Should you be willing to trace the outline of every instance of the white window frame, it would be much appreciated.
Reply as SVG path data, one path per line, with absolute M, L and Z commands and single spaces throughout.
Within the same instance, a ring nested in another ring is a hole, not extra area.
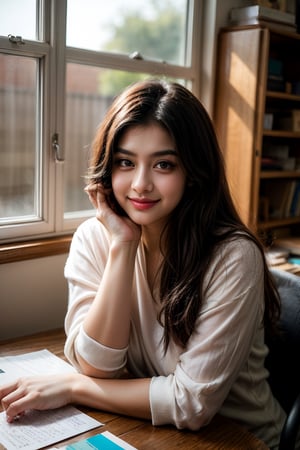
M 54 228 L 54 217 L 51 213 L 54 206 L 53 199 L 53 195 L 55 187 L 55 167 L 51 160 L 51 154 L 48 150 L 48 140 L 51 123 L 50 116 L 52 98 L 50 93 L 51 91 L 50 68 L 54 62 L 53 53 L 47 37 L 49 34 L 50 20 L 45 20 L 42 28 L 43 40 L 37 41 L 26 40 L 25 45 L 21 45 L 10 41 L 7 37 L 0 36 L 0 45 L 1 53 L 25 57 L 32 57 L 40 60 L 39 80 L 38 80 L 40 91 L 38 95 L 39 100 L 38 109 L 42 116 L 40 124 L 41 128 L 37 131 L 38 135 L 38 148 L 40 151 L 39 159 L 40 157 L 42 183 L 41 185 L 42 191 L 40 203 L 41 220 L 24 222 L 0 226 L 0 241 L 3 242 L 29 239 L 33 237 L 43 236 L 53 232 Z M 39 1 L 39 8 L 42 8 L 42 15 L 46 18 L 50 16 L 47 13 L 47 2 Z
M 190 18 L 187 33 L 187 54 L 191 54 L 190 60 L 186 66 L 173 65 L 149 60 L 137 60 L 123 55 L 66 47 L 66 20 L 67 0 L 39 0 L 39 7 L 41 11 L 39 25 L 43 31 L 43 41 L 26 41 L 25 45 L 12 44 L 6 37 L 0 37 L 0 51 L 17 55 L 38 57 L 43 59 L 42 70 L 44 86 L 41 91 L 43 118 L 41 147 L 42 151 L 43 182 L 42 211 L 43 220 L 36 222 L 0 226 L 0 243 L 29 240 L 33 238 L 60 236 L 73 232 L 76 228 L 92 212 L 87 212 L 80 217 L 73 215 L 64 218 L 63 190 L 64 186 L 63 176 L 65 163 L 55 160 L 52 144 L 52 137 L 54 133 L 58 133 L 63 156 L 65 112 L 65 75 L 67 63 L 77 63 L 104 68 L 158 75 L 163 74 L 167 76 L 189 80 L 189 86 L 196 96 L 200 96 L 201 82 L 200 68 L 202 43 L 202 28 L 200 24 L 204 24 L 204 17 L 206 0 L 189 0 L 189 7 Z

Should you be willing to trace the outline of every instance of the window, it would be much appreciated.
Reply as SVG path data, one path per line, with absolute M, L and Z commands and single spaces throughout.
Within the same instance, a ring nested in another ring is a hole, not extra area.
M 39 144 L 38 133 L 41 128 L 39 121 L 40 116 L 38 79 L 39 69 L 39 59 L 12 55 L 2 54 L 0 58 L 1 76 L 1 99 L 0 108 L 2 120 L 0 120 L 1 152 L 0 183 L 1 187 L 2 215 L 7 221 L 12 223 L 21 220 L 31 220 L 40 216 L 40 200 L 38 194 L 40 187 L 39 179 L 37 175 L 39 168 Z
M 51 237 L 70 233 L 87 217 L 95 214 L 83 190 L 91 143 L 98 125 L 115 95 L 131 82 L 139 79 L 155 76 L 162 76 L 176 80 L 189 86 L 197 93 L 198 63 L 191 55 L 200 55 L 200 28 L 198 20 L 201 15 L 202 1 L 180 0 L 144 0 L 142 8 L 139 0 L 127 0 L 125 9 L 123 0 L 115 0 L 104 4 L 98 0 L 16 0 L 12 2 L 0 2 L 0 128 L 0 240 L 4 243 L 31 239 L 37 237 Z

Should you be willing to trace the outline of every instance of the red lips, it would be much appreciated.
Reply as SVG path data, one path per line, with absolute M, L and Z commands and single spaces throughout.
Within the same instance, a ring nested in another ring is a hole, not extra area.
M 131 203 L 136 209 L 141 210 L 146 210 L 150 209 L 157 204 L 159 200 L 154 200 L 143 198 L 129 198 L 129 199 Z

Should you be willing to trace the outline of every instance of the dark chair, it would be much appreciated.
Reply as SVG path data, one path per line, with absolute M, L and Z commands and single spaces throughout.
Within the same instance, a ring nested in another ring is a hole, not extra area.
M 280 322 L 282 333 L 277 337 L 267 341 L 270 352 L 266 359 L 266 366 L 270 372 L 269 381 L 273 393 L 287 414 L 287 418 L 282 431 L 281 436 L 279 450 L 295 450 L 297 435 L 300 429 L 300 371 L 299 366 L 300 358 L 300 277 L 284 271 L 272 268 L 271 272 L 279 292 L 282 304 L 282 308 Z

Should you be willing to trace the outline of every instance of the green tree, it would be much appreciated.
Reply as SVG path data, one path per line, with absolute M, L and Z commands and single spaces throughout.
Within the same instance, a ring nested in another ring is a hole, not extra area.
M 151 5 L 151 9 L 143 12 L 143 5 L 137 10 L 126 11 L 120 14 L 121 22 L 111 30 L 112 37 L 105 46 L 105 50 L 112 52 L 119 52 L 129 55 L 136 51 L 145 59 L 159 60 L 177 64 L 182 62 L 184 50 L 182 47 L 184 44 L 185 17 L 179 10 L 175 8 L 174 3 L 170 1 L 152 0 Z M 133 82 L 148 77 L 148 75 L 133 72 L 113 71 L 109 70 L 102 73 L 99 81 L 101 84 L 101 93 L 105 95 L 113 95 L 121 91 L 124 87 Z

